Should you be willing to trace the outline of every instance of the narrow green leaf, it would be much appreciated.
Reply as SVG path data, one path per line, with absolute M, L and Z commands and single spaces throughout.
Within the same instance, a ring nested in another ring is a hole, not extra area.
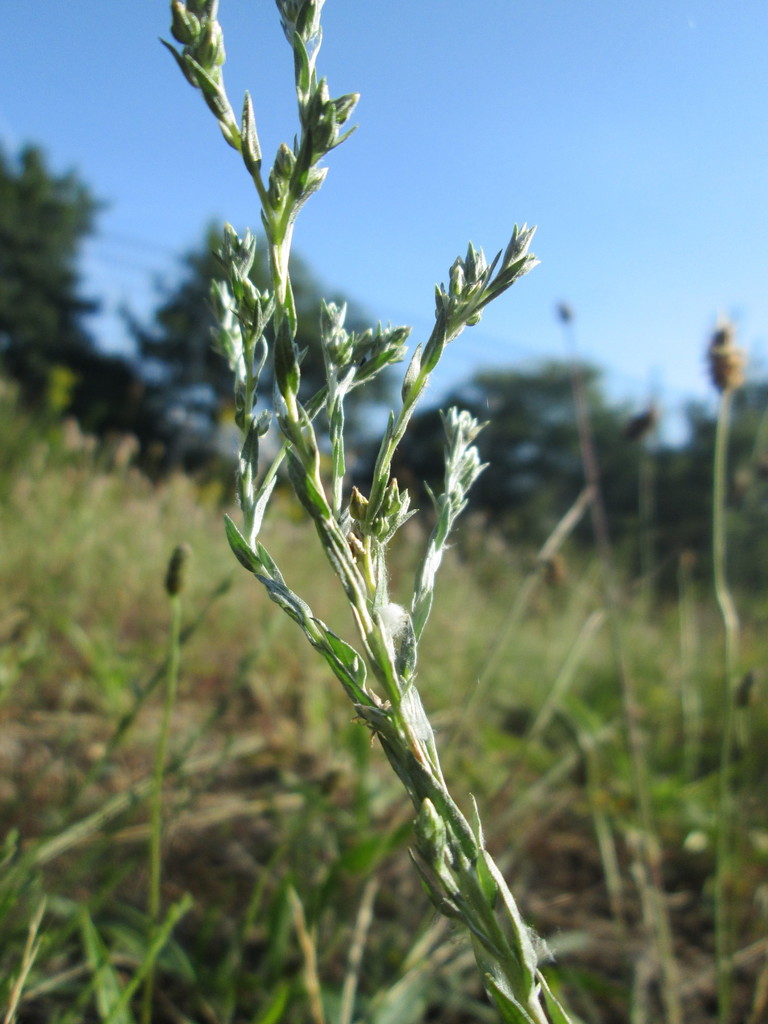
M 200 88 L 193 74 L 188 67 L 184 58 L 173 46 L 165 40 L 160 39 L 161 44 L 170 52 L 182 73 L 189 83 L 195 88 Z
M 250 93 L 246 90 L 241 121 L 241 132 L 242 154 L 245 165 L 251 175 L 257 174 L 261 168 L 262 155 L 255 124 L 255 115 Z
M 298 394 L 300 379 L 299 363 L 288 317 L 282 316 L 277 327 L 274 345 L 274 365 L 275 381 L 280 393 L 287 401 L 289 397 L 295 399 Z
M 252 1024 L 278 1024 L 283 1020 L 288 1001 L 290 994 L 290 985 L 285 982 L 279 984 L 269 1005 L 264 1012 L 264 1013 L 253 1019 Z
M 255 551 L 264 568 L 272 579 L 284 585 L 284 579 L 278 567 L 265 547 L 261 543 L 257 541 Z
M 530 990 L 533 986 L 537 967 L 537 955 L 531 937 L 531 932 L 523 920 L 521 914 L 504 878 L 493 859 L 487 851 L 483 849 L 482 854 L 484 858 L 486 867 L 497 886 L 505 906 L 510 921 L 512 933 L 509 940 L 520 970 L 521 980 Z
M 324 493 L 318 487 L 312 477 L 307 471 L 293 447 L 289 447 L 287 454 L 287 466 L 290 480 L 296 494 L 303 506 L 312 518 L 328 518 L 331 514 L 331 510 Z
M 156 963 L 160 954 L 168 941 L 173 930 L 178 922 L 189 910 L 194 902 L 192 898 L 188 893 L 179 901 L 171 906 L 165 919 L 154 933 L 143 957 L 131 979 L 122 990 L 120 997 L 108 1016 L 104 1019 L 104 1024 L 119 1024 L 123 1011 L 127 1008 L 132 997 L 150 970 Z
M 110 953 L 100 936 L 86 908 L 82 907 L 80 929 L 88 965 L 93 975 L 93 988 L 99 1015 L 102 1020 L 112 1019 L 113 1024 L 134 1024 L 134 1019 L 127 1007 L 120 1008 L 123 987 L 118 975 L 110 961 Z
M 572 1020 L 568 1015 L 565 1009 L 552 992 L 545 978 L 541 972 L 537 970 L 537 978 L 541 986 L 544 997 L 547 1010 L 551 1020 L 551 1024 L 572 1024 Z
M 311 81 L 309 57 L 305 46 L 299 35 L 295 36 L 293 45 L 295 81 L 298 94 L 302 99 L 309 94 Z
M 518 1001 L 508 995 L 490 975 L 486 975 L 486 988 L 498 1009 L 504 1024 L 537 1024 Z
M 403 402 L 408 401 L 413 387 L 417 380 L 421 369 L 421 359 L 422 347 L 420 344 L 415 351 L 404 376 L 401 392 L 401 397 Z
M 357 651 L 330 630 L 320 620 L 314 619 L 315 623 L 322 632 L 327 646 L 323 653 L 334 672 L 344 686 L 353 702 L 362 705 L 371 704 L 371 699 L 365 688 L 367 673 L 364 661 Z
M 255 552 L 250 547 L 229 515 L 225 514 L 225 529 L 228 541 L 233 552 L 240 563 L 249 571 L 255 574 L 263 572 L 264 568 Z

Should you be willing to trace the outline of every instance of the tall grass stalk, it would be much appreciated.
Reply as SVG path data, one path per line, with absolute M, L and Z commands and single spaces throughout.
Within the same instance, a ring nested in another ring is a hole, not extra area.
M 345 402 L 350 393 L 405 357 L 409 328 L 391 326 L 354 334 L 345 330 L 345 309 L 325 302 L 319 312 L 326 385 L 312 397 L 301 391 L 301 354 L 290 267 L 290 248 L 296 218 L 303 204 L 320 188 L 328 170 L 319 163 L 352 132 L 346 126 L 359 97 L 352 94 L 333 99 L 316 68 L 322 36 L 320 18 L 324 0 L 276 0 L 283 30 L 292 51 L 300 130 L 292 147 L 282 143 L 270 170 L 265 175 L 254 105 L 246 92 L 241 119 L 236 118 L 223 82 L 224 47 L 216 0 L 172 0 L 172 33 L 181 50 L 166 43 L 187 80 L 202 93 L 228 144 L 240 154 L 258 195 L 271 270 L 271 289 L 259 291 L 252 278 L 257 239 L 227 227 L 219 255 L 226 279 L 214 286 L 213 301 L 219 323 L 216 342 L 235 376 L 235 419 L 243 438 L 237 479 L 243 526 L 227 518 L 227 536 L 235 556 L 301 630 L 337 676 L 361 720 L 378 740 L 416 809 L 414 861 L 427 893 L 440 913 L 465 926 L 488 994 L 501 1020 L 518 1024 L 564 1024 L 568 1018 L 538 969 L 543 947 L 524 923 L 516 902 L 487 847 L 476 806 L 468 821 L 449 791 L 441 769 L 435 737 L 416 685 L 419 643 L 431 611 L 436 577 L 452 526 L 466 504 L 468 491 L 483 468 L 474 441 L 482 426 L 467 413 L 452 408 L 445 415 L 445 473 L 442 493 L 432 495 L 437 519 L 416 572 L 410 601 L 405 607 L 390 599 L 386 548 L 410 515 L 410 497 L 391 474 L 393 457 L 446 346 L 479 320 L 484 309 L 536 264 L 529 250 L 534 230 L 515 227 L 508 246 L 489 263 L 473 245 L 451 265 L 448 284 L 436 287 L 434 328 L 412 354 L 403 379 L 398 407 L 391 411 L 379 448 L 367 495 L 349 487 L 346 467 Z M 358 634 L 355 646 L 331 631 L 292 588 L 259 537 L 282 460 L 293 489 L 313 525 L 320 544 L 353 612 Z M 281 438 L 282 452 L 263 475 L 259 466 L 260 441 L 274 418 Z M 321 1021 L 308 930 L 301 928 L 314 1020 Z M 273 380 L 272 409 L 258 411 L 259 381 L 266 364 Z M 321 437 L 314 423 L 322 409 L 328 432 Z M 329 456 L 330 468 L 323 470 L 322 451 Z M 303 918 L 293 904 L 297 927 Z
M 40 902 L 28 928 L 27 939 L 24 949 L 18 973 L 11 985 L 9 994 L 7 1011 L 3 1019 L 3 1024 L 15 1024 L 18 1008 L 27 978 L 37 957 L 42 940 L 39 934 L 46 907 L 46 900 L 44 897 Z
M 732 325 L 722 322 L 714 333 L 708 352 L 713 383 L 720 393 L 715 442 L 713 477 L 713 577 L 714 589 L 724 626 L 724 671 L 722 732 L 719 773 L 715 884 L 715 934 L 718 1001 L 718 1019 L 721 1024 L 728 1024 L 731 1014 L 733 979 L 731 915 L 729 905 L 733 816 L 731 784 L 731 768 L 734 740 L 734 704 L 738 678 L 740 627 L 738 613 L 727 579 L 727 454 L 732 402 L 735 391 L 743 382 L 743 354 L 734 346 Z
M 171 717 L 175 703 L 179 676 L 182 613 L 181 594 L 185 564 L 190 552 L 185 545 L 180 545 L 174 550 L 169 563 L 165 583 L 171 614 L 169 633 L 167 667 L 160 732 L 155 752 L 150 809 L 150 834 L 147 906 L 149 921 L 154 930 L 160 924 L 163 824 L 163 789 L 171 724 Z M 154 986 L 154 965 L 150 964 L 143 987 L 141 1018 L 142 1024 L 151 1024 Z
M 372 877 L 368 881 L 363 891 L 350 946 L 346 971 L 341 996 L 338 1024 L 352 1024 L 354 1013 L 355 1003 L 367 934 L 373 921 L 374 902 L 379 885 L 378 878 Z
M 653 404 L 646 415 L 648 420 L 648 430 L 639 439 L 641 447 L 638 468 L 638 510 L 641 586 L 646 615 L 652 610 L 654 597 L 654 570 L 656 562 L 655 547 L 656 481 L 656 410 Z
M 693 678 L 694 666 L 694 654 L 697 644 L 692 573 L 694 555 L 690 552 L 681 552 L 678 566 L 678 614 L 680 681 L 680 700 L 683 736 L 683 765 L 686 779 L 691 780 L 695 778 L 701 754 L 702 725 L 703 725 L 701 696 Z

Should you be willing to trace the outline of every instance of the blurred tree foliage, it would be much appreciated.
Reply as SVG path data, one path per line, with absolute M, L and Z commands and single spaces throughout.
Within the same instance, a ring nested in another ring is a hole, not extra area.
M 221 230 L 209 227 L 199 247 L 182 256 L 178 280 L 161 287 L 157 309 L 148 325 L 126 311 L 125 318 L 137 349 L 133 358 L 104 354 L 86 326 L 88 316 L 98 310 L 98 302 L 82 297 L 78 263 L 83 244 L 92 233 L 100 204 L 74 173 L 59 175 L 51 171 L 40 148 L 26 147 L 15 160 L 0 151 L 0 364 L 4 372 L 18 382 L 24 402 L 48 414 L 73 414 L 86 431 L 100 435 L 114 430 L 135 433 L 145 453 L 151 450 L 153 468 L 197 468 L 220 454 L 216 428 L 231 401 L 232 381 L 228 365 L 212 348 L 210 328 L 214 325 L 209 300 L 210 283 L 221 270 L 213 251 L 220 245 Z M 305 394 L 318 389 L 323 378 L 319 339 L 320 303 L 325 292 L 307 265 L 295 257 L 292 272 L 299 317 L 299 339 L 307 354 L 302 367 Z M 387 382 L 374 394 L 357 391 L 350 428 L 363 430 L 371 403 L 388 397 Z M 266 252 L 262 247 L 254 277 L 258 288 L 269 286 Z M 368 326 L 359 308 L 348 302 L 348 328 L 360 331 Z M 266 403 L 271 399 L 271 383 L 264 374 Z
M 546 362 L 526 369 L 479 373 L 445 398 L 440 407 L 458 404 L 488 423 L 476 442 L 487 467 L 470 494 L 470 508 L 483 514 L 485 520 L 515 544 L 540 545 L 580 493 L 584 480 L 569 363 Z M 650 543 L 657 580 L 674 587 L 679 557 L 684 551 L 694 558 L 701 576 L 710 573 L 712 463 L 716 421 L 713 409 L 695 403 L 686 408 L 687 438 L 683 443 L 667 444 L 652 432 L 637 437 L 637 425 L 649 417 L 630 418 L 627 407 L 607 400 L 597 368 L 581 367 L 610 532 L 628 572 L 640 571 L 643 545 Z M 729 447 L 731 564 L 736 582 L 751 586 L 768 584 L 768 382 L 754 382 L 735 395 Z M 400 481 L 419 491 L 419 507 L 429 508 L 430 500 L 420 481 L 439 491 L 442 472 L 443 432 L 438 409 L 425 409 L 416 416 L 411 434 L 401 443 L 397 472 Z M 574 536 L 587 545 L 593 542 L 590 518 L 584 516 Z
M 467 408 L 481 421 L 488 421 L 477 442 L 483 459 L 488 465 L 470 495 L 473 508 L 482 509 L 509 539 L 543 541 L 583 486 L 584 476 L 574 410 L 570 366 L 553 361 L 525 369 L 482 372 L 452 392 L 441 405 Z M 627 412 L 623 407 L 610 404 L 602 390 L 599 371 L 593 367 L 581 368 L 606 492 L 606 503 L 615 519 L 633 515 L 636 508 L 637 453 L 635 447 L 622 439 Z M 415 480 L 426 480 L 434 489 L 441 473 L 442 431 L 438 410 L 427 410 L 419 415 L 412 434 L 401 449 L 401 470 Z
M 136 372 L 125 360 L 99 352 L 84 322 L 98 308 L 96 301 L 82 297 L 77 264 L 83 242 L 92 233 L 99 204 L 85 185 L 72 173 L 56 175 L 49 169 L 41 149 L 26 146 L 15 160 L 0 150 L 0 358 L 4 371 L 18 382 L 24 401 L 45 413 L 73 413 L 87 431 L 130 430 L 145 435 L 153 429 L 142 408 L 143 385 Z
M 91 340 L 83 325 L 84 317 L 95 310 L 97 304 L 80 296 L 76 263 L 82 241 L 91 233 L 98 204 L 84 185 L 72 173 L 57 177 L 48 170 L 42 151 L 33 147 L 26 147 L 15 162 L 0 150 L 0 334 L 5 361 L 16 368 L 19 376 L 45 375 L 47 365 L 62 353 L 90 348 Z

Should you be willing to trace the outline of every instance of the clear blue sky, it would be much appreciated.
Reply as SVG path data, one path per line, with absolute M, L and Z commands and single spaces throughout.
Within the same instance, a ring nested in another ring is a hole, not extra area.
M 490 255 L 504 246 L 515 221 L 539 225 L 534 249 L 543 263 L 486 313 L 483 321 L 454 344 L 435 391 L 481 366 L 508 365 L 565 354 L 553 308 L 564 299 L 575 309 L 580 352 L 606 369 L 612 393 L 640 404 L 653 387 L 671 413 L 687 397 L 708 394 L 701 352 L 719 310 L 734 317 L 754 363 L 765 362 L 768 331 L 768 4 L 763 0 L 427 0 L 327 0 L 324 10 L 325 37 L 319 65 L 334 95 L 360 91 L 356 134 L 329 157 L 330 176 L 299 219 L 295 245 L 324 282 L 358 300 L 374 319 L 413 324 L 417 340 L 430 330 L 434 287 L 470 239 Z M 105 299 L 108 312 L 125 302 L 142 311 L 151 305 L 153 275 L 173 272 L 174 255 L 199 242 L 205 224 L 214 219 L 258 227 L 258 205 L 238 156 L 226 146 L 199 96 L 187 85 L 157 38 L 170 38 L 165 0 L 16 0 L 3 11 L 5 53 L 0 95 L 0 138 L 11 151 L 27 141 L 44 145 L 55 171 L 73 168 L 107 205 L 85 262 L 87 288 Z M 236 110 L 250 87 L 265 155 L 295 132 L 291 59 L 272 0 L 220 0 L 228 57 L 224 75 Z M 110 345 L 121 344 L 115 317 L 102 322 Z

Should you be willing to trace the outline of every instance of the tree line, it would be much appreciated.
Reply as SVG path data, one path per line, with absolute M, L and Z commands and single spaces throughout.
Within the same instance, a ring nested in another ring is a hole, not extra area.
M 209 227 L 197 248 L 181 259 L 177 280 L 163 290 L 148 322 L 126 311 L 125 320 L 136 351 L 123 357 L 104 353 L 88 326 L 99 302 L 83 295 L 77 264 L 83 245 L 94 231 L 100 204 L 75 174 L 53 174 L 40 148 L 27 147 L 15 159 L 0 150 L 0 363 L 5 374 L 16 381 L 27 405 L 47 412 L 74 416 L 89 433 L 129 432 L 137 436 L 145 461 L 155 452 L 154 469 L 200 469 L 221 456 L 217 428 L 230 409 L 231 381 L 228 367 L 211 346 L 210 283 L 220 270 L 214 253 L 221 231 Z M 487 467 L 474 488 L 470 504 L 494 528 L 516 543 L 539 544 L 583 488 L 584 474 L 573 400 L 573 367 L 550 360 L 531 366 L 479 372 L 440 401 L 440 406 L 459 405 L 489 423 L 477 441 Z M 587 366 L 579 369 L 586 396 L 612 535 L 630 561 L 639 562 L 641 544 L 651 545 L 656 566 L 672 565 L 683 550 L 699 553 L 706 562 L 710 532 L 713 413 L 695 402 L 686 409 L 687 438 L 673 445 L 658 438 L 652 409 L 639 416 L 607 396 L 599 369 Z M 768 561 L 764 525 L 768 490 L 767 381 L 752 381 L 736 398 L 730 457 L 733 529 L 744 543 L 735 543 L 738 576 L 747 584 L 762 581 Z M 438 408 L 421 410 L 399 453 L 397 473 L 411 487 L 438 486 L 442 465 L 442 429 Z M 343 294 L 326 295 L 309 267 L 298 260 L 293 269 L 301 343 L 306 352 L 302 368 L 303 385 L 312 393 L 322 380 L 318 313 L 322 297 L 345 302 Z M 388 402 L 398 382 L 388 379 L 373 396 L 361 389 L 351 418 L 362 488 L 370 462 L 366 426 L 377 405 Z M 361 331 L 370 325 L 359 305 L 348 299 L 348 327 Z M 253 274 L 256 287 L 266 288 L 269 278 L 263 254 Z M 579 536 L 588 541 L 586 520 Z M 423 489 L 420 504 L 430 504 Z

